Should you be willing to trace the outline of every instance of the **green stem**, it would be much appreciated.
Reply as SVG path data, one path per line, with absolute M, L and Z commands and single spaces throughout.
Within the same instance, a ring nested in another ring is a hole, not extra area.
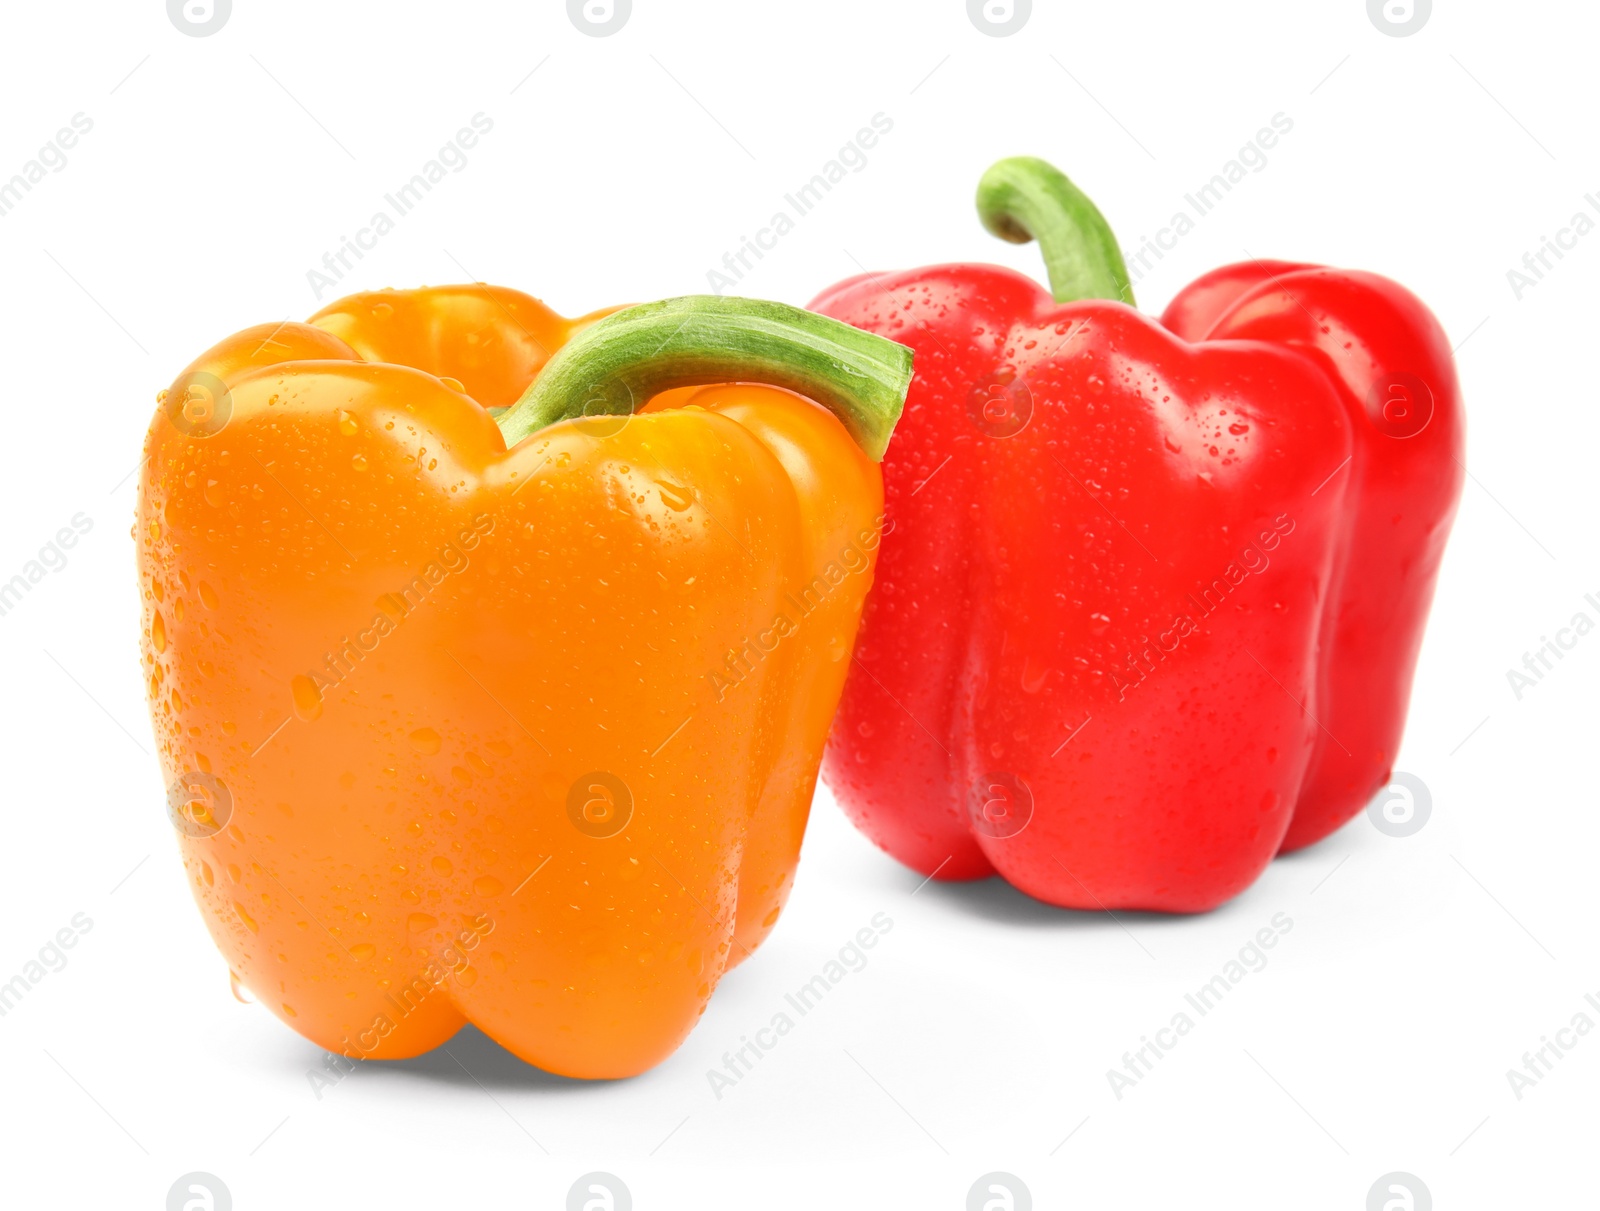
M 1129 277 L 1115 237 L 1100 211 L 1066 176 L 1045 161 L 1031 157 L 1011 157 L 995 163 L 981 178 L 977 192 L 977 207 L 984 226 L 991 233 L 1015 244 L 1038 240 L 1048 273 L 1052 296 L 1060 303 L 1092 298 L 1118 299 L 1132 307 L 1134 299 Z
M 677 387 L 732 382 L 754 382 L 788 388 L 834 411 L 860 447 L 880 462 L 901 412 L 911 377 L 912 352 L 904 346 L 821 315 L 777 303 L 733 297 L 689 296 L 627 308 L 584 328 L 553 356 L 516 404 L 496 417 L 508 446 L 553 423 L 586 416 L 631 414 L 658 392 Z

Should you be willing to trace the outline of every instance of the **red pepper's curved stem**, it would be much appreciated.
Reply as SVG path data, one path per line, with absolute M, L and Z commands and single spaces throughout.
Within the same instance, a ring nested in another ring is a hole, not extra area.
M 978 186 L 976 202 L 984 226 L 989 232 L 1015 244 L 1038 240 L 1048 272 L 1052 295 L 1058 303 L 1094 298 L 1118 299 L 1132 307 L 1134 299 L 1129 277 L 1115 237 L 1100 211 L 1066 176 L 1045 161 L 1031 157 L 1013 157 L 999 161 L 986 171 Z
M 496 417 L 508 446 L 556 421 L 588 416 L 630 414 L 658 392 L 677 387 L 740 381 L 770 384 L 801 393 L 834 412 L 867 455 L 880 462 L 903 407 L 912 372 L 909 348 L 815 313 L 772 302 L 714 296 L 689 296 L 627 308 L 582 330 L 553 356 L 516 404 Z

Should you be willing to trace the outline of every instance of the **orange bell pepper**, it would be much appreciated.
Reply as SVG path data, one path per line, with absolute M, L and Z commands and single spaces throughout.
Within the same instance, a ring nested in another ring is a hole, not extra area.
M 569 322 L 517 291 L 470 286 L 355 295 L 300 323 L 248 328 L 207 351 L 174 381 L 148 428 L 136 527 L 149 701 L 185 866 L 210 933 L 238 981 L 293 1028 L 329 1051 L 367 1058 L 411 1057 L 445 1042 L 468 1020 L 525 1060 L 556 1073 L 591 1078 L 636 1075 L 671 1054 L 697 1020 L 722 973 L 762 941 L 787 900 L 826 734 L 840 693 L 881 530 L 881 458 L 910 378 L 905 348 L 798 309 L 740 299 L 689 298 Z

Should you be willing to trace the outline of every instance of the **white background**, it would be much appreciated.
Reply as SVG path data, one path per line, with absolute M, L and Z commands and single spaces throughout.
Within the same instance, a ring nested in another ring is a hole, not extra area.
M 226 27 L 204 39 L 178 33 L 159 0 L 8 5 L 0 35 L 0 181 L 82 111 L 94 128 L 0 223 L 0 314 L 7 399 L 0 579 L 8 579 L 78 512 L 94 529 L 0 624 L 7 789 L 0 982 L 81 911 L 94 928 L 0 1023 L 5 1205 L 160 1208 L 179 1174 L 207 1170 L 228 1184 L 236 1208 L 561 1207 L 576 1176 L 602 1169 L 626 1181 L 637 1207 L 962 1207 L 977 1176 L 1000 1169 L 1025 1181 L 1037 1207 L 1362 1208 L 1378 1176 L 1400 1169 L 1423 1179 L 1440 1209 L 1594 1205 L 1599 1031 L 1518 1101 L 1504 1074 L 1600 994 L 1594 866 L 1597 635 L 1518 701 L 1505 672 L 1597 595 L 1595 309 L 1600 234 L 1589 235 L 1519 301 L 1506 274 L 1600 190 L 1594 126 L 1592 6 L 1441 1 L 1419 34 L 1384 36 L 1359 1 L 1120 4 L 1042 1 L 1015 36 L 985 36 L 957 0 L 640 0 L 614 37 L 581 34 L 558 0 L 432 4 L 237 0 Z M 258 1006 L 238 1003 L 183 882 L 140 690 L 131 479 L 156 393 L 200 349 L 246 324 L 305 316 L 344 290 L 483 278 L 532 291 L 563 312 L 707 289 L 707 274 L 879 111 L 894 129 L 739 288 L 800 304 L 833 280 L 859 272 L 966 258 L 1041 272 L 1036 249 L 999 244 L 980 230 L 970 200 L 979 173 L 1001 154 L 1040 154 L 1074 175 L 1130 245 L 1156 229 L 1278 111 L 1294 129 L 1137 289 L 1152 312 L 1204 268 L 1256 254 L 1374 268 L 1429 300 L 1460 350 L 1471 471 L 1428 635 L 1400 766 L 1431 788 L 1433 817 L 1415 837 L 1386 838 L 1366 818 L 1272 868 L 1240 899 L 1204 918 L 1100 917 L 1039 907 L 1000 883 L 928 887 L 863 840 L 821 791 L 790 910 L 761 953 L 725 981 L 694 1035 L 660 1068 L 629 1082 L 582 1084 L 537 1073 L 470 1031 L 451 1046 L 473 1078 L 442 1056 L 363 1068 L 317 1099 L 305 1074 L 320 1054 Z M 878 911 L 895 923 L 872 957 L 719 1102 L 705 1075 Z M 470 157 L 320 302 L 305 275 L 479 111 L 495 124 Z M 1280 911 L 1295 927 L 1227 1000 L 1119 1102 L 1104 1075 Z

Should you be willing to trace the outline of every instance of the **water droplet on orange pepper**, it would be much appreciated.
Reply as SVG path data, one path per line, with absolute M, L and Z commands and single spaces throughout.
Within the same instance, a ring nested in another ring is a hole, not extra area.
M 694 495 L 691 489 L 668 482 L 656 481 L 661 498 L 670 509 L 680 512 L 686 511 L 694 502 Z
M 290 684 L 295 714 L 304 721 L 309 722 L 316 720 L 322 714 L 322 698 L 320 690 L 310 676 L 303 674 L 293 676 Z

